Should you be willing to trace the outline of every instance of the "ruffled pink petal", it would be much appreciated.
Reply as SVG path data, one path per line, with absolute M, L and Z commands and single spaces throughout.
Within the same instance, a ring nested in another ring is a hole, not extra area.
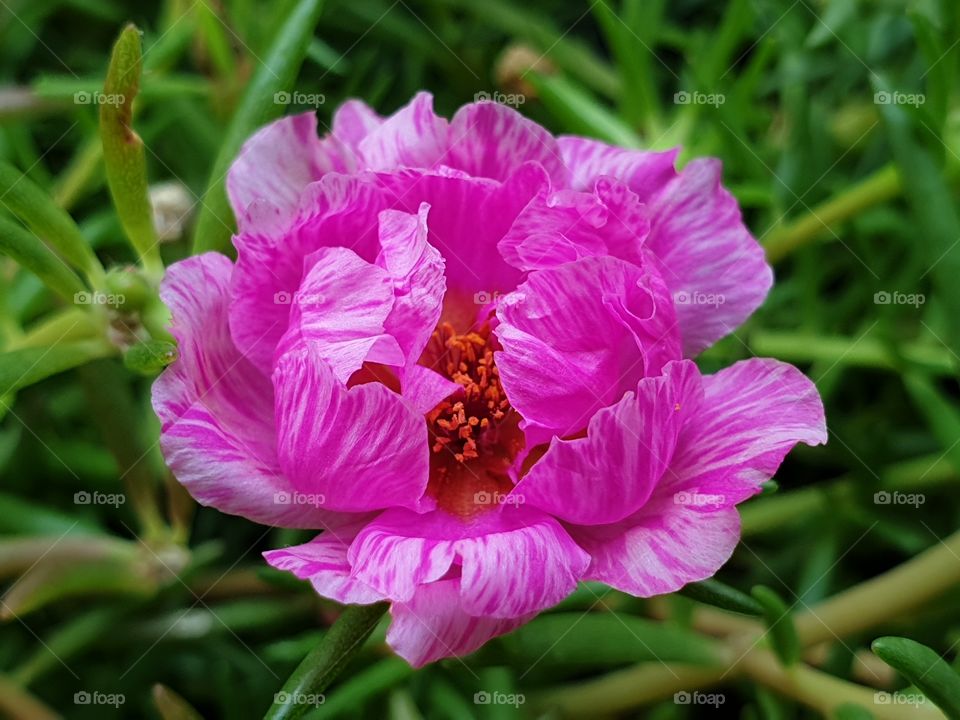
M 379 266 L 367 262 L 348 249 L 335 247 L 318 250 L 306 260 L 312 265 L 292 301 L 288 329 L 278 344 L 276 352 L 278 357 L 291 352 L 298 353 L 308 348 L 330 366 L 338 380 L 344 384 L 366 361 L 401 366 L 405 358 L 396 338 L 386 331 L 385 326 L 394 304 L 394 287 L 391 275 Z
M 365 167 L 372 170 L 390 171 L 404 167 L 429 168 L 442 161 L 448 146 L 448 121 L 434 114 L 432 94 L 420 92 L 409 103 L 368 132 L 358 145 Z
M 367 262 L 374 262 L 379 251 L 378 214 L 385 206 L 384 194 L 376 185 L 364 177 L 329 174 L 303 191 L 297 224 L 278 233 L 242 233 L 233 239 L 239 254 L 231 285 L 231 332 L 237 347 L 264 373 L 269 376 L 276 347 L 288 326 L 292 301 L 305 275 L 304 258 L 321 248 L 341 246 L 354 251 Z
M 501 299 L 497 313 L 500 322 L 496 332 L 503 349 L 496 355 L 501 381 L 513 406 L 528 421 L 551 429 L 561 436 L 582 430 L 596 411 L 620 400 L 625 392 L 635 389 L 641 377 L 659 374 L 665 362 L 681 357 L 672 300 L 659 276 L 649 270 L 612 257 L 589 257 L 555 268 L 533 272 L 517 290 Z
M 415 215 L 422 202 L 430 205 L 428 242 L 444 257 L 447 289 L 471 302 L 475 294 L 489 295 L 514 289 L 523 275 L 519 270 L 503 261 L 497 248 L 498 243 L 527 203 L 550 182 L 542 167 L 533 163 L 522 164 L 503 184 L 482 178 L 465 177 L 458 173 L 411 171 L 378 175 L 378 179 L 393 207 Z
M 259 130 L 245 142 L 227 174 L 227 192 L 241 232 L 257 232 L 258 218 L 276 213 L 275 222 L 288 222 L 295 216 L 302 190 L 310 183 L 320 179 L 327 172 L 352 172 L 357 169 L 351 153 L 347 152 L 335 137 L 320 139 L 317 135 L 317 120 L 313 111 L 278 119 Z M 266 201 L 270 209 L 266 214 L 261 206 L 260 215 L 249 210 L 255 201 Z
M 347 554 L 348 547 L 363 524 L 353 524 L 325 532 L 304 544 L 264 552 L 263 556 L 271 566 L 291 573 L 297 577 L 310 582 L 319 595 L 346 604 L 369 604 L 386 599 L 383 595 L 351 577 Z
M 161 286 L 161 297 L 173 313 L 173 331 L 179 343 L 179 359 L 162 373 L 153 385 L 151 402 L 162 423 L 160 444 L 169 468 L 199 503 L 264 524 L 289 527 L 322 528 L 344 522 L 341 517 L 311 505 L 290 502 L 292 486 L 282 474 L 277 461 L 273 423 L 273 390 L 269 382 L 233 346 L 227 324 L 229 278 L 233 267 L 226 257 L 210 252 L 171 265 Z
M 381 253 L 377 264 L 385 269 L 391 279 L 394 302 L 385 322 L 385 330 L 395 338 L 403 353 L 406 366 L 413 365 L 420 357 L 440 318 L 445 290 L 444 261 L 439 252 L 428 243 L 428 225 L 427 220 L 429 205 L 422 203 L 416 215 L 394 210 L 383 211 L 379 216 Z
M 405 369 L 401 384 L 401 393 L 406 401 L 417 411 L 424 414 L 434 408 L 443 400 L 462 389 L 462 386 L 446 378 L 435 371 L 420 365 L 414 365 Z
M 571 187 L 577 190 L 591 190 L 600 176 L 612 176 L 623 181 L 645 202 L 676 176 L 674 167 L 679 148 L 660 152 L 633 150 L 610 145 L 599 141 L 580 137 L 562 136 L 557 138 L 557 144 L 562 157 L 571 174 Z
M 421 502 L 428 478 L 428 446 L 427 429 L 422 416 L 409 407 L 398 395 L 379 383 L 361 384 L 349 389 L 337 380 L 332 370 L 320 356 L 308 348 L 305 352 L 285 355 L 278 360 L 273 379 L 276 396 L 275 409 L 280 464 L 295 487 L 302 492 L 318 495 L 326 508 L 345 511 L 368 511 L 391 507 L 429 509 L 433 502 Z
M 461 568 L 461 605 L 468 614 L 498 617 L 515 617 L 542 610 L 559 602 L 573 590 L 589 559 L 556 520 L 538 511 L 520 506 L 510 505 L 497 508 L 466 522 L 440 510 L 421 516 L 402 510 L 389 510 L 372 522 L 359 534 L 348 555 L 357 578 L 395 600 L 406 602 L 414 588 L 444 575 L 454 562 Z
M 499 103 L 479 102 L 466 105 L 455 114 L 450 125 L 450 146 L 442 161 L 446 165 L 466 172 L 475 176 L 504 181 L 525 162 L 538 162 L 548 173 L 556 187 L 565 187 L 569 181 L 569 174 L 554 137 L 542 127 L 513 109 Z
M 364 138 L 383 124 L 383 118 L 360 99 L 349 99 L 340 105 L 334 113 L 332 121 L 332 135 L 344 146 L 348 148 L 354 153 L 358 153 L 360 144 Z
M 460 579 L 454 578 L 420 586 L 410 602 L 391 604 L 392 623 L 387 633 L 387 641 L 394 651 L 415 668 L 446 657 L 466 655 L 476 650 L 494 637 L 510 632 L 532 619 L 532 615 L 515 618 L 476 617 L 465 612 L 461 603 Z
M 732 555 L 740 536 L 740 519 L 735 507 L 725 507 L 708 509 L 680 502 L 672 495 L 655 497 L 637 514 L 612 525 L 589 527 L 578 526 L 569 530 L 576 540 L 593 557 L 585 579 L 599 581 L 635 596 L 646 597 L 674 592 L 685 585 L 711 577 Z
M 565 189 L 550 193 L 541 192 L 522 212 L 498 246 L 506 261 L 523 270 L 543 269 L 593 255 L 612 255 L 638 264 L 642 262 L 642 245 L 650 226 L 648 213 L 635 194 L 623 183 L 608 177 L 598 179 L 592 193 Z
M 721 162 L 714 159 L 699 159 L 693 161 L 649 203 L 653 218 L 647 246 L 662 261 L 664 279 L 674 295 L 686 356 L 693 356 L 737 328 L 762 304 L 773 282 L 773 275 L 762 248 L 745 227 L 737 201 L 721 184 Z
M 661 376 L 641 379 L 635 392 L 629 392 L 616 404 L 599 410 L 590 420 L 585 437 L 566 441 L 554 437 L 547 452 L 529 471 L 511 493 L 529 504 L 568 522 L 585 525 L 607 524 L 619 521 L 640 509 L 648 499 L 672 460 L 682 426 L 692 416 L 697 416 L 703 395 L 699 373 L 693 361 L 670 362 Z
M 758 492 L 761 484 L 772 477 L 788 452 L 799 442 L 814 445 L 826 443 L 827 435 L 823 405 L 815 385 L 793 366 L 775 360 L 755 358 L 739 362 L 703 379 L 705 398 L 701 411 L 684 429 L 671 470 L 677 490 L 703 492 L 724 497 L 727 504 L 737 503 Z

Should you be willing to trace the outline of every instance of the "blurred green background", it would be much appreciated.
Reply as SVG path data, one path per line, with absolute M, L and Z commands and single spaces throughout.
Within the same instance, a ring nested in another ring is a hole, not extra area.
M 956 192 L 960 165 L 960 5 L 953 0 L 605 0 L 561 3 L 544 0 L 312 0 L 174 0 L 166 3 L 113 0 L 0 0 L 0 158 L 29 180 L 0 183 L 0 231 L 18 221 L 10 192 L 34 185 L 73 217 L 107 269 L 137 263 L 107 189 L 95 96 L 103 90 L 112 46 L 128 20 L 143 30 L 143 75 L 133 123 L 144 143 L 147 177 L 175 215 L 190 209 L 188 224 L 161 245 L 165 265 L 190 254 L 196 216 L 223 214 L 209 179 L 254 127 L 277 115 L 316 107 L 323 128 L 341 101 L 358 96 L 385 114 L 427 88 L 442 115 L 483 95 L 507 101 L 554 132 L 590 135 L 630 147 L 684 147 L 681 159 L 717 155 L 750 227 L 768 250 L 778 280 L 765 305 L 748 323 L 698 359 L 707 372 L 756 354 L 794 362 L 815 380 L 824 398 L 830 432 L 828 447 L 793 451 L 768 492 L 743 506 L 745 540 L 717 580 L 767 601 L 765 620 L 713 609 L 750 599 L 677 596 L 641 601 L 588 585 L 555 611 L 464 660 L 447 660 L 416 672 L 388 654 L 381 626 L 309 717 L 470 718 L 534 717 L 774 718 L 940 717 L 928 697 L 960 691 L 949 669 L 931 662 L 925 674 L 906 661 L 896 672 L 870 651 L 870 642 L 883 635 L 909 636 L 954 663 L 960 646 L 960 545 L 951 536 L 960 522 L 960 405 L 956 380 L 960 348 L 960 225 Z M 16 718 L 191 718 L 175 691 L 207 718 L 262 717 L 287 677 L 339 613 L 304 585 L 265 568 L 260 551 L 309 538 L 309 533 L 268 529 L 191 504 L 163 467 L 147 391 L 157 367 L 120 358 L 117 344 L 147 337 L 159 322 L 137 307 L 104 320 L 89 308 L 64 301 L 14 259 L 0 257 L 0 713 Z M 753 644 L 766 621 L 774 629 L 760 641 L 784 660 L 802 643 L 804 670 L 816 673 L 813 691 L 750 667 L 725 672 Z M 817 690 L 827 674 L 861 687 L 859 709 Z M 887 583 L 868 587 L 832 606 L 828 599 L 878 575 Z M 917 557 L 928 564 L 924 573 L 884 575 Z M 136 294 L 130 274 L 114 273 L 113 282 Z M 290 105 L 271 102 L 274 91 L 289 92 Z M 895 688 L 917 701 L 896 706 Z

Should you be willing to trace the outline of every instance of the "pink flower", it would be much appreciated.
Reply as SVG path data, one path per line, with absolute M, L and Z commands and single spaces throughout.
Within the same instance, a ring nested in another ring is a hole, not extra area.
M 743 225 L 737 203 L 722 186 L 716 160 L 694 160 L 677 173 L 674 152 L 641 152 L 574 137 L 555 137 L 512 110 L 492 102 L 466 105 L 449 121 L 433 114 L 431 96 L 423 93 L 386 119 L 356 100 L 345 103 L 334 116 L 332 133 L 318 139 L 313 113 L 281 119 L 248 140 L 228 175 L 228 193 L 239 223 L 237 264 L 213 252 L 171 266 L 161 294 L 172 310 L 181 356 L 156 382 L 152 401 L 162 421 L 162 447 L 172 471 L 200 503 L 265 524 L 325 530 L 309 544 L 266 552 L 268 563 L 309 580 L 320 594 L 346 604 L 391 601 L 390 645 L 413 665 L 469 652 L 562 600 L 582 580 L 597 580 L 639 597 L 667 593 L 712 575 L 729 558 L 740 536 L 736 504 L 755 494 L 797 442 L 817 444 L 827 440 L 822 405 L 814 387 L 797 369 L 773 360 L 752 359 L 705 377 L 689 358 L 738 326 L 763 301 L 773 278 L 761 249 Z

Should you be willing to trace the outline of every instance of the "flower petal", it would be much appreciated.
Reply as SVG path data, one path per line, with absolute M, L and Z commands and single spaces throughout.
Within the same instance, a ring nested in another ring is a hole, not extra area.
M 641 379 L 635 392 L 629 392 L 616 404 L 599 410 L 590 420 L 585 437 L 566 441 L 554 437 L 548 450 L 523 478 L 512 493 L 532 505 L 562 520 L 583 525 L 596 525 L 616 522 L 634 513 L 644 505 L 671 461 L 684 422 L 698 411 L 703 395 L 699 373 L 692 361 L 670 362 L 661 376 Z
M 409 407 L 400 396 L 378 383 L 361 384 L 349 389 L 337 380 L 332 370 L 320 356 L 308 348 L 305 352 L 284 355 L 279 359 L 273 377 L 276 396 L 276 410 L 279 462 L 295 487 L 302 492 L 320 495 L 325 508 L 346 511 L 368 511 L 388 507 L 429 508 L 433 503 L 421 503 L 428 477 L 428 448 L 427 429 L 422 416 Z
M 580 137 L 562 136 L 557 138 L 557 144 L 562 157 L 571 174 L 571 187 L 578 190 L 591 190 L 598 177 L 611 176 L 622 180 L 645 202 L 677 175 L 674 167 L 679 148 L 658 152 L 633 150 L 610 145 L 600 141 Z
M 276 346 L 287 328 L 291 305 L 290 300 L 299 288 L 305 272 L 304 258 L 322 247 L 342 246 L 354 251 L 365 260 L 373 263 L 379 251 L 378 230 L 378 214 L 384 207 L 384 194 L 373 182 L 362 177 L 329 174 L 304 190 L 297 221 L 292 228 L 281 228 L 278 234 L 265 231 L 242 233 L 234 237 L 239 259 L 231 283 L 232 303 L 230 321 L 232 335 L 237 346 L 263 373 L 269 376 Z
M 297 577 L 309 581 L 321 596 L 346 604 L 369 604 L 386 599 L 383 595 L 351 577 L 347 554 L 350 543 L 363 524 L 354 524 L 334 530 L 326 531 L 307 543 L 264 552 L 263 556 L 272 567 L 290 572 Z
M 690 422 L 682 434 L 671 470 L 673 491 L 698 491 L 723 496 L 729 504 L 737 503 L 759 492 L 761 484 L 772 477 L 788 452 L 799 442 L 814 445 L 826 443 L 827 437 L 823 405 L 815 385 L 793 366 L 775 360 L 756 358 L 739 362 L 703 379 L 705 396 L 699 415 Z
M 447 165 L 475 176 L 504 181 L 525 162 L 537 162 L 545 169 L 556 186 L 563 187 L 568 184 L 569 175 L 554 137 L 545 129 L 515 110 L 500 103 L 478 102 L 463 106 L 454 116 L 450 125 L 450 147 L 442 162 Z
M 387 633 L 387 641 L 395 652 L 416 668 L 445 657 L 466 655 L 478 649 L 492 638 L 510 632 L 530 620 L 532 616 L 505 619 L 473 616 L 464 611 L 460 599 L 459 579 L 454 578 L 420 586 L 410 602 L 391 604 L 392 622 Z
M 358 147 L 367 169 L 387 171 L 405 167 L 429 168 L 441 161 L 448 144 L 448 121 L 434 114 L 432 94 L 420 92 L 405 106 L 384 120 L 360 141 Z
M 706 511 L 694 506 L 677 503 L 672 496 L 653 498 L 640 512 L 618 523 L 602 526 L 570 528 L 575 540 L 593 557 L 584 579 L 599 581 L 636 596 L 647 597 L 674 592 L 685 585 L 711 577 L 730 557 L 740 537 L 740 518 L 735 508 L 727 507 Z
M 439 510 L 423 515 L 401 510 L 388 510 L 359 534 L 348 555 L 357 578 L 395 600 L 406 603 L 418 587 L 445 575 L 453 562 L 461 565 L 461 600 L 463 609 L 470 614 L 500 617 L 515 617 L 542 610 L 559 602 L 573 590 L 589 559 L 554 519 L 537 510 L 505 504 L 472 519 L 470 523 Z
M 737 328 L 762 304 L 773 282 L 773 275 L 762 248 L 744 225 L 737 200 L 721 186 L 721 162 L 714 159 L 699 159 L 690 162 L 679 175 L 649 202 L 653 220 L 647 246 L 662 262 L 664 279 L 677 301 L 677 316 L 683 339 L 685 356 L 693 356 Z
M 307 348 L 328 363 L 342 384 L 367 361 L 392 365 L 403 365 L 403 353 L 395 338 L 387 333 L 384 326 L 394 304 L 393 279 L 387 271 L 364 260 L 351 250 L 336 247 L 320 249 L 306 260 L 311 266 L 296 294 L 292 298 L 289 327 L 276 348 L 277 357 L 292 352 L 300 353 Z
M 596 255 L 612 255 L 638 264 L 642 262 L 642 245 L 650 227 L 648 213 L 635 194 L 624 184 L 612 178 L 605 177 L 598 179 L 592 193 L 566 189 L 550 193 L 542 192 L 523 209 L 499 245 L 499 249 L 508 262 L 524 271 L 552 267 L 584 257 Z
M 665 362 L 681 357 L 672 300 L 657 273 L 611 257 L 589 257 L 555 268 L 533 272 L 515 292 L 503 297 L 499 305 L 497 336 L 503 347 L 496 357 L 501 380 L 513 407 L 528 421 L 552 429 L 561 437 L 582 430 L 596 410 L 616 402 L 644 376 L 659 374 Z
M 234 348 L 227 325 L 228 285 L 233 265 L 225 256 L 210 252 L 171 265 L 161 286 L 161 297 L 173 313 L 173 331 L 179 343 L 179 359 L 162 373 L 152 387 L 152 404 L 162 423 L 160 442 L 168 467 L 199 503 L 264 524 L 292 527 L 320 528 L 343 522 L 340 517 L 311 505 L 284 502 L 293 487 L 281 473 L 276 455 L 273 422 L 273 390 L 268 381 Z
M 327 172 L 351 172 L 356 169 L 352 157 L 335 138 L 320 139 L 317 135 L 317 119 L 314 111 L 281 118 L 260 129 L 245 142 L 228 172 L 226 183 L 229 199 L 236 216 L 240 232 L 254 232 L 258 231 L 257 214 L 249 210 L 256 200 L 265 201 L 283 221 L 290 221 L 296 213 L 301 193 L 308 184 L 318 180 Z

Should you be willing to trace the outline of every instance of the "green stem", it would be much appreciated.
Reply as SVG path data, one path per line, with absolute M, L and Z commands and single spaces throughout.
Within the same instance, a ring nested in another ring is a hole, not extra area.
M 348 606 L 320 642 L 305 658 L 287 680 L 280 692 L 275 695 L 275 701 L 265 716 L 265 720 L 291 720 L 301 717 L 315 706 L 301 700 L 313 695 L 321 694 L 335 679 L 373 631 L 389 606 L 385 602 L 371 605 Z
M 799 247 L 815 239 L 842 222 L 873 206 L 897 196 L 902 192 L 903 184 L 896 166 L 890 163 L 837 196 L 819 205 L 796 221 L 776 226 L 769 233 L 764 244 L 769 262 L 775 264 Z
M 797 615 L 795 619 L 797 630 L 804 645 L 809 646 L 819 642 L 849 636 L 870 628 L 896 617 L 901 617 L 960 582 L 960 530 L 917 556 L 889 571 L 838 594 Z

